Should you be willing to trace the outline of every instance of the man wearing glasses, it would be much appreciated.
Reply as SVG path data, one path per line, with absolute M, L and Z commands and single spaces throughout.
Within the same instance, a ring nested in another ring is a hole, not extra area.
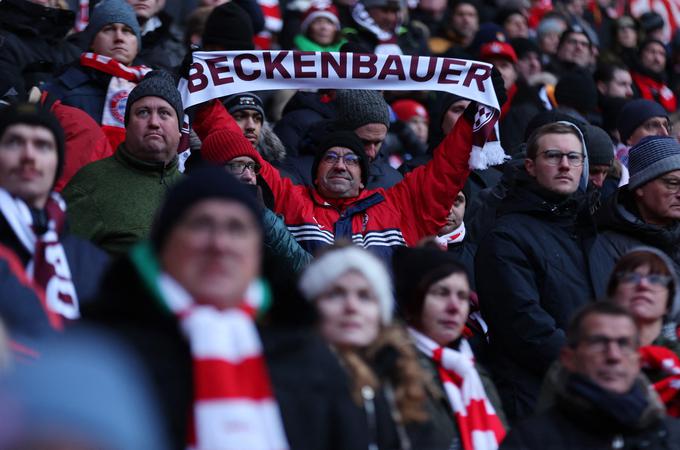
M 587 306 L 576 315 L 570 324 L 567 333 L 567 342 L 560 354 L 561 367 L 549 381 L 555 391 L 553 402 L 547 410 L 539 413 L 511 430 L 500 447 L 505 450 L 513 449 L 582 448 L 675 448 L 680 440 L 680 426 L 677 420 L 667 416 L 664 407 L 656 397 L 650 394 L 650 385 L 640 374 L 640 358 L 638 354 L 640 339 L 633 317 L 619 306 L 606 302 L 598 302 Z
M 497 368 L 498 389 L 509 419 L 517 420 L 533 412 L 543 377 L 565 342 L 565 329 L 572 314 L 595 295 L 588 271 L 588 246 L 594 233 L 593 227 L 583 222 L 590 219 L 586 191 L 588 175 L 583 138 L 578 128 L 570 122 L 547 123 L 535 130 L 529 138 L 524 166 L 516 176 L 516 182 L 497 208 L 497 220 L 490 232 L 481 238 L 475 261 L 478 294 L 483 315 L 489 327 L 492 367 Z
M 598 270 L 602 270 L 602 284 L 607 278 L 607 273 L 611 271 L 619 257 L 634 247 L 645 245 L 657 248 L 665 253 L 674 261 L 676 269 L 680 268 L 680 144 L 674 138 L 667 136 L 650 136 L 644 138 L 631 148 L 629 154 L 629 164 L 630 178 L 628 185 L 620 187 L 617 192 L 601 207 L 596 216 L 597 227 L 601 234 L 598 238 Z

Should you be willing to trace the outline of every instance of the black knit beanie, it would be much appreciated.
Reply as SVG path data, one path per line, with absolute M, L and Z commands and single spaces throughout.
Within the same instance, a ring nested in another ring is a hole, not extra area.
M 228 2 L 217 7 L 211 12 L 207 19 L 202 37 L 202 46 L 216 46 L 225 51 L 236 50 L 254 50 L 253 39 L 254 35 L 252 22 L 250 17 L 245 10 L 233 2 Z
M 584 70 L 578 69 L 567 72 L 563 75 L 558 82 L 555 88 L 555 96 L 558 106 L 567 106 L 573 108 L 583 114 L 596 111 L 598 94 L 595 82 L 591 74 Z
M 618 115 L 617 124 L 617 128 L 620 134 L 621 142 L 625 143 L 629 139 L 636 129 L 646 121 L 654 117 L 663 117 L 668 118 L 668 112 L 658 103 L 654 101 L 645 99 L 634 99 L 625 104 Z
M 178 126 L 181 132 L 183 120 L 183 106 L 180 94 L 176 87 L 174 79 L 169 73 L 162 70 L 155 70 L 148 73 L 144 78 L 130 93 L 127 99 L 124 120 L 124 124 L 127 126 L 132 105 L 138 100 L 144 97 L 152 96 L 161 98 L 170 104 L 177 114 Z
M 442 250 L 431 248 L 418 248 L 398 247 L 393 254 L 393 267 L 397 302 L 400 311 L 407 320 L 418 320 L 421 313 L 426 292 L 432 284 L 454 273 L 467 273 L 466 269 L 456 258 L 454 254 Z
M 249 191 L 248 186 L 240 182 L 220 166 L 201 166 L 194 169 L 168 190 L 164 200 L 155 218 L 150 235 L 151 243 L 157 251 L 161 250 L 167 238 L 173 229 L 183 217 L 186 212 L 202 200 L 219 199 L 237 202 L 244 206 L 251 211 L 256 220 L 259 230 L 262 231 L 262 212 L 254 192 Z
M 4 134 L 5 130 L 10 126 L 18 124 L 41 126 L 50 130 L 54 136 L 56 143 L 58 160 L 56 174 L 52 184 L 52 188 L 59 178 L 63 170 L 65 155 L 65 140 L 63 128 L 58 120 L 48 109 L 36 104 L 22 103 L 18 103 L 9 106 L 0 110 L 0 138 Z
M 336 97 L 336 106 L 338 115 L 337 120 L 341 127 L 350 130 L 355 130 L 364 125 L 372 123 L 383 123 L 388 129 L 390 125 L 389 108 L 381 93 L 377 91 L 367 90 L 338 90 Z
M 587 155 L 590 166 L 595 165 L 611 165 L 614 158 L 614 148 L 613 143 L 608 133 L 599 127 L 591 125 L 586 126 L 587 132 L 585 135 L 587 147 Z
M 361 180 L 365 187 L 368 179 L 369 165 L 368 158 L 365 152 L 363 144 L 357 135 L 352 131 L 336 131 L 327 135 L 324 140 L 320 143 L 313 162 L 311 176 L 312 174 L 312 180 L 316 180 L 318 168 L 322 158 L 325 154 L 327 150 L 333 147 L 343 147 L 351 150 L 359 157 L 361 172 Z

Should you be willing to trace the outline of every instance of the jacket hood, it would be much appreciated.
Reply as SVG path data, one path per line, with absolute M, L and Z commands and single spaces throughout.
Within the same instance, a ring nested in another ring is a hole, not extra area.
M 74 25 L 75 21 L 75 13 L 69 10 L 64 10 L 57 8 L 46 7 L 26 0 L 5 0 L 0 2 L 0 27 L 21 35 L 39 36 L 45 38 L 60 39 L 64 38 Z

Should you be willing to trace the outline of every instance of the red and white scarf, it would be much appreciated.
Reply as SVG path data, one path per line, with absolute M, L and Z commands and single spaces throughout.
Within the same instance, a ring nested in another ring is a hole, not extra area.
M 477 371 L 474 365 L 474 357 L 467 341 L 462 338 L 459 350 L 440 346 L 423 334 L 409 327 L 410 333 L 415 342 L 417 348 L 435 362 L 448 399 L 452 407 L 457 423 L 464 450 L 490 450 L 497 449 L 506 432 L 492 405 L 488 399 Z
M 262 350 L 262 345 L 253 319 L 263 300 L 262 287 L 259 283 L 254 284 L 246 295 L 246 299 L 240 307 L 219 310 L 213 306 L 196 303 L 186 291 L 168 275 L 159 276 L 158 285 L 165 304 L 179 317 L 182 330 L 190 344 L 193 361 L 194 387 L 194 404 L 188 446 L 195 449 L 246 450 L 283 450 L 289 447 L 286 438 L 278 405 L 274 397 Z
M 124 118 L 127 99 L 130 92 L 143 78 L 152 69 L 145 66 L 127 66 L 112 58 L 94 53 L 90 52 L 81 54 L 80 61 L 81 66 L 92 68 L 112 76 L 108 86 L 100 123 L 103 131 L 107 136 L 114 150 L 125 138 L 125 131 Z
M 668 414 L 674 417 L 680 417 L 680 360 L 676 354 L 670 349 L 660 346 L 652 345 L 641 347 L 639 351 L 643 368 L 661 372 L 667 376 L 652 385 L 664 403 Z
M 78 297 L 65 251 L 59 240 L 60 235 L 64 229 L 66 204 L 57 193 L 52 192 L 46 204 L 45 208 L 48 218 L 47 231 L 41 235 L 37 235 L 34 228 L 33 219 L 28 205 L 22 200 L 12 196 L 5 189 L 0 189 L 0 211 L 21 243 L 31 254 L 31 258 L 26 268 L 26 272 L 40 288 L 44 289 L 47 307 L 52 311 L 68 319 L 76 319 L 80 316 Z
M 362 2 L 356 2 L 352 8 L 352 17 L 358 25 L 375 35 L 378 42 L 373 51 L 376 54 L 400 55 L 404 54 L 397 42 L 398 38 L 397 31 L 401 25 L 400 22 L 392 33 L 381 29 L 370 15 Z
M 435 237 L 435 240 L 440 247 L 444 250 L 448 249 L 448 245 L 461 242 L 464 240 L 466 234 L 466 230 L 464 222 L 460 222 L 462 223 L 455 229 L 449 233 L 444 235 Z

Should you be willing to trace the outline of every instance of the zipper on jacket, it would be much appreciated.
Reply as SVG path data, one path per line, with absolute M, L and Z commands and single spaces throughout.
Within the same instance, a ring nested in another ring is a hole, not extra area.
M 361 389 L 361 393 L 364 403 L 364 408 L 366 412 L 369 431 L 370 442 L 369 443 L 368 450 L 379 450 L 377 442 L 377 422 L 375 405 L 374 401 L 375 397 L 375 391 L 369 386 L 363 386 Z

